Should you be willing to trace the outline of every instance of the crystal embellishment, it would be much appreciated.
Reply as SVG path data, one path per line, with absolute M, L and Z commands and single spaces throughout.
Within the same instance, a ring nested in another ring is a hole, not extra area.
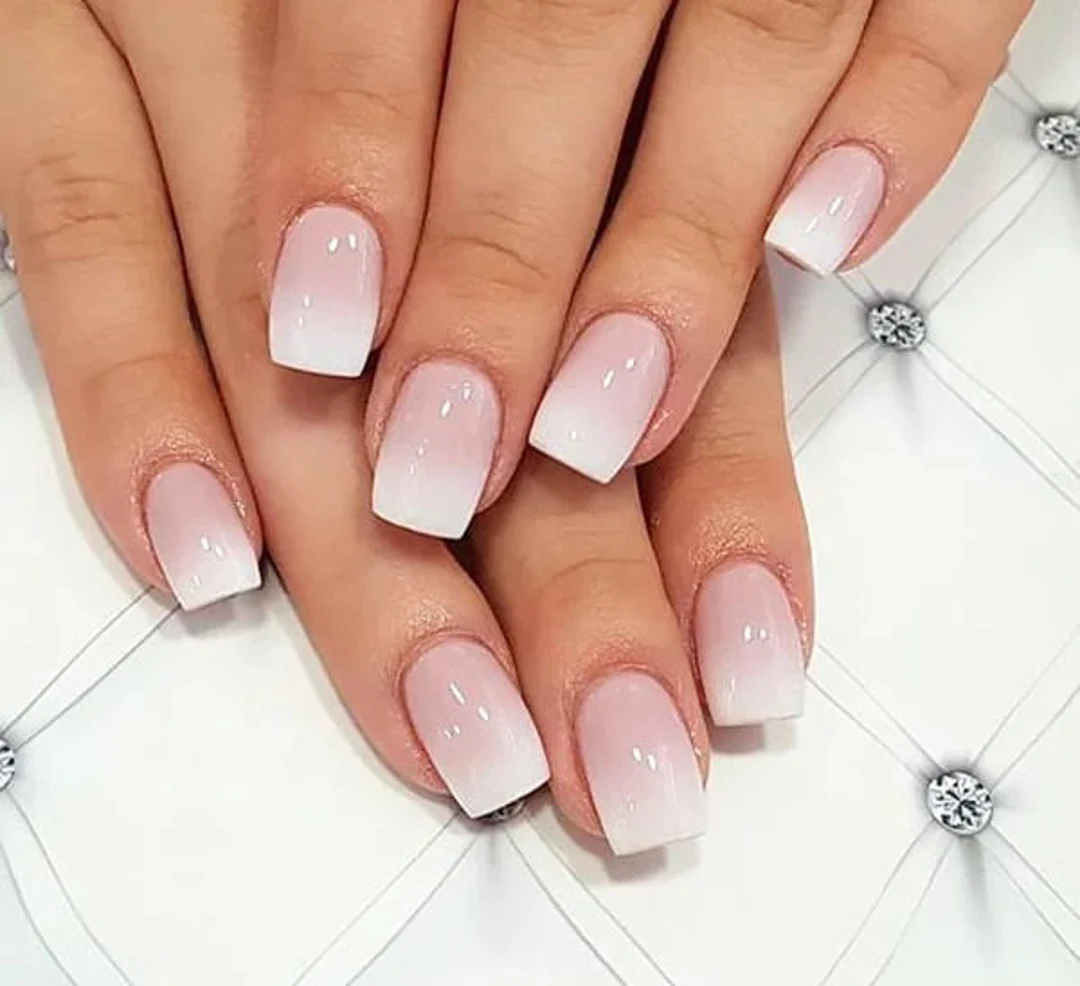
M 1074 160 L 1080 158 L 1080 117 L 1073 113 L 1053 113 L 1041 117 L 1035 124 L 1035 140 L 1043 150 L 1067 160 Z
M 889 301 L 878 304 L 869 310 L 867 320 L 868 331 L 874 340 L 887 347 L 900 350 L 912 350 L 922 344 L 927 334 L 927 325 L 924 317 L 918 309 L 905 301 Z
M 993 802 L 990 790 L 974 774 L 961 770 L 950 770 L 929 781 L 927 792 L 927 805 L 932 818 L 946 830 L 958 836 L 967 837 L 977 835 L 989 825 L 993 815 Z
M 14 751 L 8 743 L 0 738 L 0 791 L 6 788 L 13 779 L 15 774 L 16 760 Z
M 525 799 L 519 799 L 488 814 L 483 816 L 478 819 L 481 823 L 491 825 L 497 825 L 512 820 L 523 812 L 526 803 Z
M 12 273 L 16 270 L 14 251 L 8 233 L 0 221 L 0 270 L 6 270 Z

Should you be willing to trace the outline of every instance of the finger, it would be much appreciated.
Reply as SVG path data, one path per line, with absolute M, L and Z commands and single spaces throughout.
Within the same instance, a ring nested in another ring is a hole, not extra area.
M 579 0 L 549 4 L 528 0 L 465 0 L 459 6 L 433 168 L 430 203 L 412 277 L 393 332 L 381 356 L 367 419 L 369 449 L 378 453 L 373 508 L 385 520 L 432 535 L 460 538 L 475 511 L 498 496 L 516 465 L 536 403 L 549 372 L 567 302 L 599 220 L 627 112 L 667 1 Z M 476 399 L 455 414 L 466 393 Z
M 343 376 L 359 376 L 371 348 L 391 322 L 411 264 L 427 193 L 428 169 L 453 4 L 450 0 L 379 0 L 360 4 L 346 0 L 287 0 L 280 7 L 276 55 L 265 140 L 260 158 L 259 213 L 262 264 L 274 274 L 270 308 L 269 347 L 274 362 L 300 370 Z
M 259 24 L 257 16 L 235 19 L 223 4 L 209 3 L 194 19 L 190 0 L 163 0 L 151 10 L 140 3 L 124 9 L 121 29 L 128 40 L 126 54 L 140 80 L 167 155 L 164 162 L 175 194 L 195 294 L 220 381 L 262 509 L 269 549 L 299 614 L 347 709 L 375 748 L 402 777 L 431 791 L 449 790 L 469 815 L 483 815 L 544 784 L 548 768 L 536 729 L 515 686 L 508 646 L 482 596 L 440 544 L 385 527 L 357 505 L 370 499 L 370 474 L 362 448 L 363 383 L 289 371 L 262 358 L 265 324 L 255 257 L 254 210 L 243 193 L 265 90 L 270 48 L 237 31 L 237 23 Z M 174 74 L 161 73 L 160 35 L 177 39 Z M 219 138 L 207 143 L 191 141 L 191 103 L 204 107 L 199 125 Z
M 730 336 L 760 257 L 762 234 L 773 199 L 800 144 L 844 70 L 858 41 L 871 0 L 683 0 L 675 10 L 633 166 L 610 223 L 584 274 L 570 310 L 560 366 L 539 407 L 529 438 L 533 446 L 597 481 L 607 481 L 628 462 L 641 463 L 657 455 L 681 429 Z
M 665 454 L 641 472 L 653 542 L 670 598 L 689 646 L 694 652 L 713 721 L 720 726 L 753 724 L 799 715 L 803 706 L 805 656 L 809 653 L 812 612 L 811 566 L 807 535 L 786 432 L 775 316 L 764 273 L 756 280 L 740 323 L 687 426 Z
M 645 528 L 633 475 L 628 474 L 609 487 L 598 487 L 531 452 L 506 496 L 478 521 L 475 537 L 482 583 L 512 643 L 524 692 L 543 736 L 552 767 L 552 791 L 567 816 L 593 833 L 600 827 L 616 854 L 637 852 L 701 833 L 706 825 L 703 779 L 707 769 L 708 744 L 694 681 Z
M 244 448 L 262 505 L 270 550 L 293 602 L 347 709 L 373 746 L 404 779 L 430 790 L 448 789 L 469 817 L 480 817 L 512 803 L 548 782 L 549 768 L 540 737 L 518 690 L 510 648 L 481 594 L 441 543 L 387 526 L 356 505 L 369 499 L 371 478 L 363 454 L 357 455 L 363 405 L 343 382 L 298 377 L 294 380 L 260 388 L 233 412 L 258 422 L 257 437 Z M 257 372 L 278 376 L 286 372 L 269 366 Z M 228 365 L 223 372 L 232 375 L 239 369 Z M 258 323 L 243 326 L 254 333 Z
M 890 237 L 940 178 L 967 132 L 991 82 L 1001 70 L 1010 41 L 1031 6 L 1031 0 L 1002 0 L 993 4 L 972 0 L 944 4 L 926 0 L 878 0 L 859 50 L 844 79 L 806 141 L 791 172 L 792 178 L 768 230 L 767 242 L 801 266 L 823 275 L 869 258 Z
M 189 317 L 182 268 L 154 148 L 141 107 L 121 60 L 82 3 L 52 2 L 0 6 L 0 89 L 20 97 L 0 100 L 0 197 L 18 253 L 21 283 L 75 469 L 89 503 L 126 560 L 145 580 L 170 588 L 187 610 L 259 586 L 260 534 L 253 501 L 235 445 Z

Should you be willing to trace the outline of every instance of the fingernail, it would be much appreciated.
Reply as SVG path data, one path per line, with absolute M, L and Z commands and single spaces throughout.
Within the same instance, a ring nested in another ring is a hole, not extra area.
M 551 775 L 536 727 L 521 696 L 506 673 L 486 648 L 469 640 L 452 639 L 441 642 L 419 657 L 404 678 L 405 701 L 412 724 L 439 774 L 464 811 L 473 819 L 488 815 L 512 803 L 545 784 Z
M 706 826 L 706 806 L 701 777 L 687 729 L 669 694 L 655 679 L 641 672 L 620 672 L 597 684 L 585 697 L 578 712 L 577 727 L 579 747 L 591 794 L 606 837 L 616 855 L 632 854 L 704 833 Z
M 597 482 L 607 483 L 623 468 L 643 436 L 666 386 L 671 358 L 665 336 L 651 320 L 635 314 L 616 313 L 599 318 L 582 333 L 545 393 L 531 428 L 530 444 L 540 451 Z
M 178 463 L 165 468 L 149 483 L 145 500 L 145 514 L 148 533 L 155 554 L 173 593 L 184 610 L 194 610 L 219 600 L 258 588 L 262 582 L 257 557 L 230 496 L 210 469 L 191 463 Z
M 360 376 L 369 355 L 379 316 L 382 273 L 382 250 L 374 228 L 360 213 L 338 206 L 316 206 L 302 213 L 287 230 L 274 279 L 271 298 L 269 340 L 272 360 L 279 365 L 317 374 L 347 377 Z
M 374 477 L 372 511 L 387 522 L 435 537 L 458 538 L 463 535 L 476 510 L 489 473 L 500 428 L 500 404 L 495 390 L 488 378 L 467 363 L 451 360 L 434 360 L 419 365 L 405 380 L 388 422 L 378 456 Z
M 867 148 L 853 144 L 836 146 L 824 152 L 810 164 L 780 206 L 766 234 L 768 244 L 798 264 L 822 276 L 833 273 L 841 266 L 872 223 L 882 202 L 885 188 L 885 172 L 879 157 Z
M 712 718 L 718 726 L 739 726 L 801 716 L 804 707 L 805 671 L 801 640 L 786 593 L 778 579 L 766 568 L 755 563 L 739 563 L 719 569 L 706 578 L 700 590 L 696 606 L 694 627 L 699 665 Z

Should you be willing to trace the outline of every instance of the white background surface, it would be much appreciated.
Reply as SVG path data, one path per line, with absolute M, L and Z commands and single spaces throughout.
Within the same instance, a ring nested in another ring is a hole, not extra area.
M 444 804 L 415 797 L 397 785 L 347 724 L 279 588 L 191 618 L 143 592 L 112 556 L 75 491 L 19 298 L 0 306 L 0 439 L 6 471 L 0 492 L 0 730 L 18 749 L 18 778 L 0 798 L 0 982 L 5 986 L 323 986 L 457 983 L 802 986 L 1070 985 L 1080 982 L 1080 803 L 1075 765 L 1080 745 L 1080 314 L 1080 166 L 1040 153 L 1030 134 L 1039 112 L 1080 104 L 1080 3 L 1040 0 L 970 139 L 945 181 L 881 257 L 846 279 L 821 282 L 778 265 L 793 438 L 814 541 L 820 613 L 807 715 L 799 725 L 717 737 L 708 838 L 643 858 L 614 862 L 568 833 L 542 799 L 523 819 L 495 831 L 470 828 Z M 940 765 L 972 765 L 996 789 L 996 825 L 976 842 L 962 843 L 929 824 L 922 803 L 924 778 Z M 911 298 L 929 315 L 930 341 L 916 353 L 885 352 L 865 337 L 864 307 L 881 296 Z

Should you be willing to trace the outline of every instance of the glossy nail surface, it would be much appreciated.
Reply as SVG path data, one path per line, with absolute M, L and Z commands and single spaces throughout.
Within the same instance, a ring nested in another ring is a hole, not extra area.
M 574 345 L 542 399 L 530 433 L 530 445 L 597 482 L 609 482 L 628 461 L 642 437 L 665 389 L 670 365 L 670 353 L 663 333 L 651 320 L 635 314 L 617 313 L 603 316 L 588 326 Z
M 257 588 L 262 584 L 257 559 L 232 499 L 212 471 L 192 463 L 177 463 L 162 470 L 149 484 L 144 505 L 148 535 L 157 558 L 172 591 L 184 610 L 194 610 L 224 598 Z
M 804 707 L 805 673 L 801 640 L 786 592 L 777 578 L 766 568 L 756 563 L 744 562 L 724 567 L 708 576 L 702 585 L 696 605 L 694 628 L 699 665 L 712 718 L 718 726 L 738 726 L 801 716 Z
M 779 208 L 766 234 L 766 242 L 794 262 L 822 276 L 830 274 L 839 269 L 871 225 L 883 200 L 885 188 L 885 172 L 879 157 L 867 148 L 854 143 L 827 149 L 806 168 Z
M 425 534 L 445 538 L 461 538 L 475 512 L 486 483 L 500 429 L 501 410 L 497 394 L 489 379 L 470 364 L 454 360 L 433 360 L 420 364 L 405 380 L 388 421 L 378 455 L 374 479 L 372 506 L 374 513 L 386 521 Z
M 484 816 L 515 801 L 545 784 L 551 773 L 535 725 L 516 687 L 492 655 L 481 645 L 465 639 L 447 639 L 436 645 L 419 657 L 406 674 L 404 682 L 405 701 L 414 727 L 438 772 L 459 804 L 471 818 Z
M 377 234 L 366 218 L 355 211 L 337 206 L 316 206 L 301 214 L 287 230 L 274 279 L 270 307 L 270 350 L 272 360 L 279 365 L 316 374 L 350 377 L 360 376 L 369 355 L 379 316 L 382 275 L 382 253 Z
M 595 685 L 581 702 L 577 722 L 578 744 L 593 801 L 609 844 L 617 855 L 636 853 L 704 833 L 706 826 L 706 803 L 701 777 L 686 727 L 669 694 L 654 678 L 641 672 L 619 672 Z

